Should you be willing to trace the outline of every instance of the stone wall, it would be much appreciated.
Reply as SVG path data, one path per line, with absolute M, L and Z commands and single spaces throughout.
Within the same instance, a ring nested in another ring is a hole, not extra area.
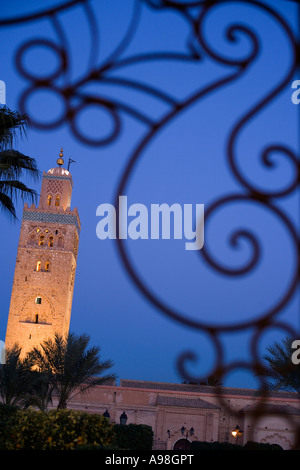
M 216 441 L 243 444 L 250 440 L 279 444 L 285 449 L 293 448 L 297 440 L 297 430 L 300 426 L 300 403 L 295 394 L 284 392 L 271 393 L 264 407 L 260 408 L 261 398 L 256 390 L 226 388 L 222 388 L 222 396 L 217 395 L 215 387 L 138 381 L 121 380 L 120 386 L 100 386 L 91 390 L 85 395 L 77 396 L 69 403 L 68 407 L 102 414 L 108 409 L 111 422 L 119 423 L 120 415 L 125 411 L 128 418 L 127 423 L 144 424 L 150 425 L 154 431 L 155 449 L 173 449 L 180 440 L 185 439 L 212 442 Z M 232 432 L 237 424 L 243 432 L 240 436 L 233 437 Z M 184 435 L 180 432 L 183 425 L 185 429 Z M 189 435 L 192 427 L 195 434 Z M 255 415 L 258 409 L 260 414 Z

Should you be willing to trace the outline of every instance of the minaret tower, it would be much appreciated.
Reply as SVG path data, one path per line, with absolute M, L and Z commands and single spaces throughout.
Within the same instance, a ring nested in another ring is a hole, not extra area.
M 65 336 L 69 331 L 74 285 L 80 229 L 80 221 L 77 209 L 70 210 L 73 183 L 71 173 L 64 168 L 63 150 L 62 148 L 57 161 L 58 166 L 43 173 L 41 192 L 38 208 L 33 203 L 30 208 L 26 203 L 24 207 L 10 304 L 5 343 L 6 350 L 17 344 L 22 348 L 22 358 L 30 350 L 45 340 L 53 337 L 55 333 Z

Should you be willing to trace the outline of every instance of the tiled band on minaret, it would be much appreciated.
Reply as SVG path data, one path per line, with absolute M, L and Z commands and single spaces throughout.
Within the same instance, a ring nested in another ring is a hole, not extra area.
M 10 306 L 5 343 L 6 350 L 17 344 L 22 348 L 22 356 L 35 346 L 57 333 L 64 336 L 69 332 L 70 319 L 71 313 L 80 229 L 80 221 L 77 209 L 70 209 L 73 184 L 72 177 L 69 171 L 64 168 L 63 154 L 62 149 L 57 161 L 58 167 L 53 168 L 43 174 L 39 205 L 24 206 Z

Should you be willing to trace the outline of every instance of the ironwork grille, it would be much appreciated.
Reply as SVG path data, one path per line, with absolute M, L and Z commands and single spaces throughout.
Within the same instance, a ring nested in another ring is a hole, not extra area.
M 182 168 L 182 178 L 191 180 L 191 196 L 195 196 L 197 178 L 199 196 L 205 204 L 205 241 L 203 249 L 194 254 L 192 263 L 200 263 L 199 277 L 216 275 L 217 282 L 228 285 L 228 298 L 224 298 L 224 312 L 232 310 L 227 319 L 208 304 L 208 295 L 199 288 L 193 291 L 198 298 L 198 309 L 190 311 L 174 289 L 159 290 L 139 265 L 127 240 L 117 239 L 116 243 L 119 259 L 134 286 L 157 311 L 182 327 L 195 330 L 210 343 L 215 359 L 210 373 L 225 377 L 232 369 L 245 369 L 256 375 L 264 369 L 258 343 L 267 331 L 278 329 L 284 334 L 299 338 L 298 319 L 299 310 L 290 315 L 285 313 L 289 307 L 298 308 L 299 268 L 298 204 L 299 190 L 299 132 L 297 118 L 298 108 L 291 103 L 291 85 L 299 73 L 298 2 L 245 0 L 131 0 L 126 28 L 117 15 L 109 17 L 110 23 L 103 23 L 100 2 L 85 0 L 70 0 L 49 8 L 41 7 L 38 11 L 0 20 L 0 31 L 28 27 L 28 39 L 20 41 L 15 52 L 15 64 L 22 86 L 18 107 L 23 112 L 29 112 L 32 128 L 49 131 L 67 126 L 74 138 L 84 146 L 102 149 L 115 144 L 128 128 L 136 130 L 136 140 L 131 143 L 130 151 L 114 165 L 118 178 L 114 201 L 117 208 L 120 195 L 129 193 L 141 166 L 146 162 L 141 186 L 150 184 L 146 177 L 157 164 L 157 180 L 151 175 L 151 186 L 148 194 L 159 188 L 159 195 L 169 195 L 162 190 L 164 178 L 173 184 L 173 193 L 184 198 L 187 193 L 186 187 L 173 177 L 172 170 L 167 173 L 163 162 L 155 157 L 158 148 L 170 153 L 168 163 Z M 68 14 L 80 15 L 80 27 L 89 40 L 80 73 L 75 76 L 71 67 L 73 50 L 68 35 Z M 223 338 L 227 335 L 242 334 L 249 332 L 250 360 L 226 362 Z M 57 116 L 44 120 L 30 111 L 30 100 L 37 94 L 49 93 L 59 102 Z M 191 373 L 190 365 L 198 362 L 198 352 L 191 350 L 181 352 L 175 361 L 182 380 L 194 382 L 201 380 L 203 372 Z M 93 107 L 100 109 L 108 120 L 91 134 L 82 128 L 81 116 Z M 38 71 L 28 67 L 27 59 L 38 47 L 56 58 L 56 66 L 47 72 L 46 62 Z M 261 264 L 275 259 L 284 265 L 281 282 L 272 285 L 270 270 L 259 278 Z M 245 284 L 257 275 L 259 284 L 266 284 L 264 301 L 254 300 L 257 291 L 245 289 Z M 101 56 L 102 44 L 111 40 L 113 46 L 109 54 Z M 195 153 L 190 161 L 184 150 L 191 141 Z M 238 221 L 222 238 L 222 232 L 229 220 Z M 148 30 L 142 19 L 146 9 L 151 23 Z M 179 37 L 169 36 L 169 28 L 177 28 Z M 217 283 L 209 295 L 219 296 Z M 286 114 L 292 123 L 290 130 L 285 125 Z M 272 241 L 275 229 L 278 233 L 278 245 Z M 253 227 L 245 223 L 249 212 Z M 188 277 L 188 271 L 183 270 L 177 276 Z M 261 377 L 261 391 L 265 390 L 265 380 Z M 235 257 L 239 249 L 247 255 Z M 180 148 L 180 158 L 175 153 L 176 146 Z M 288 4 L 291 9 L 289 15 L 284 11 Z M 218 245 L 213 243 L 218 232 Z M 242 301 L 236 293 L 243 292 Z M 180 71 L 181 82 L 176 81 Z M 261 225 L 265 229 L 258 235 Z M 144 42 L 140 41 L 142 29 Z M 262 403 L 257 410 L 260 414 Z

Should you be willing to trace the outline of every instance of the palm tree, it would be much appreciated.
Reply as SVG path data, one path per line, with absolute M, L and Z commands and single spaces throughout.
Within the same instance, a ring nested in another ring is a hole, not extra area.
M 66 338 L 56 334 L 53 339 L 46 340 L 41 344 L 40 348 L 34 348 L 28 355 L 28 359 L 33 367 L 38 371 L 48 375 L 50 393 L 55 395 L 58 400 L 57 409 L 66 408 L 69 400 L 79 393 L 83 393 L 92 387 L 110 382 L 116 378 L 115 374 L 102 375 L 113 366 L 112 360 L 108 360 L 101 362 L 98 356 L 101 348 L 95 346 L 88 349 L 89 337 L 86 335 L 76 336 L 70 333 Z
M 280 343 L 276 342 L 267 348 L 268 354 L 264 355 L 264 359 L 268 365 L 266 370 L 264 376 L 270 379 L 270 382 L 268 388 L 271 390 L 286 390 L 296 392 L 300 396 L 300 369 L 299 365 L 293 363 L 292 358 L 294 350 L 292 347 L 293 340 L 291 337 L 287 337 Z
M 21 153 L 13 148 L 13 144 L 17 134 L 26 135 L 26 130 L 28 126 L 28 117 L 4 106 L 0 108 L 0 207 L 16 219 L 15 201 L 20 195 L 23 200 L 28 197 L 31 202 L 35 202 L 37 195 L 36 191 L 30 188 L 19 180 L 24 176 L 29 176 L 35 179 L 39 176 L 39 172 L 36 163 L 34 159 Z
M 21 406 L 24 404 L 24 397 L 28 395 L 31 381 L 30 372 L 26 367 L 24 363 L 20 358 L 21 349 L 16 344 L 12 349 L 6 351 L 6 362 L 0 366 L 0 396 L 3 402 L 8 405 Z
M 41 411 L 45 413 L 47 410 L 49 402 L 53 403 L 52 402 L 52 390 L 50 382 L 48 373 L 44 372 L 40 372 L 32 369 L 31 364 L 26 357 L 25 364 L 26 369 L 30 375 L 30 381 L 28 385 L 27 389 L 24 394 L 22 400 L 20 400 L 20 406 L 27 408 L 31 406 L 37 407 Z

